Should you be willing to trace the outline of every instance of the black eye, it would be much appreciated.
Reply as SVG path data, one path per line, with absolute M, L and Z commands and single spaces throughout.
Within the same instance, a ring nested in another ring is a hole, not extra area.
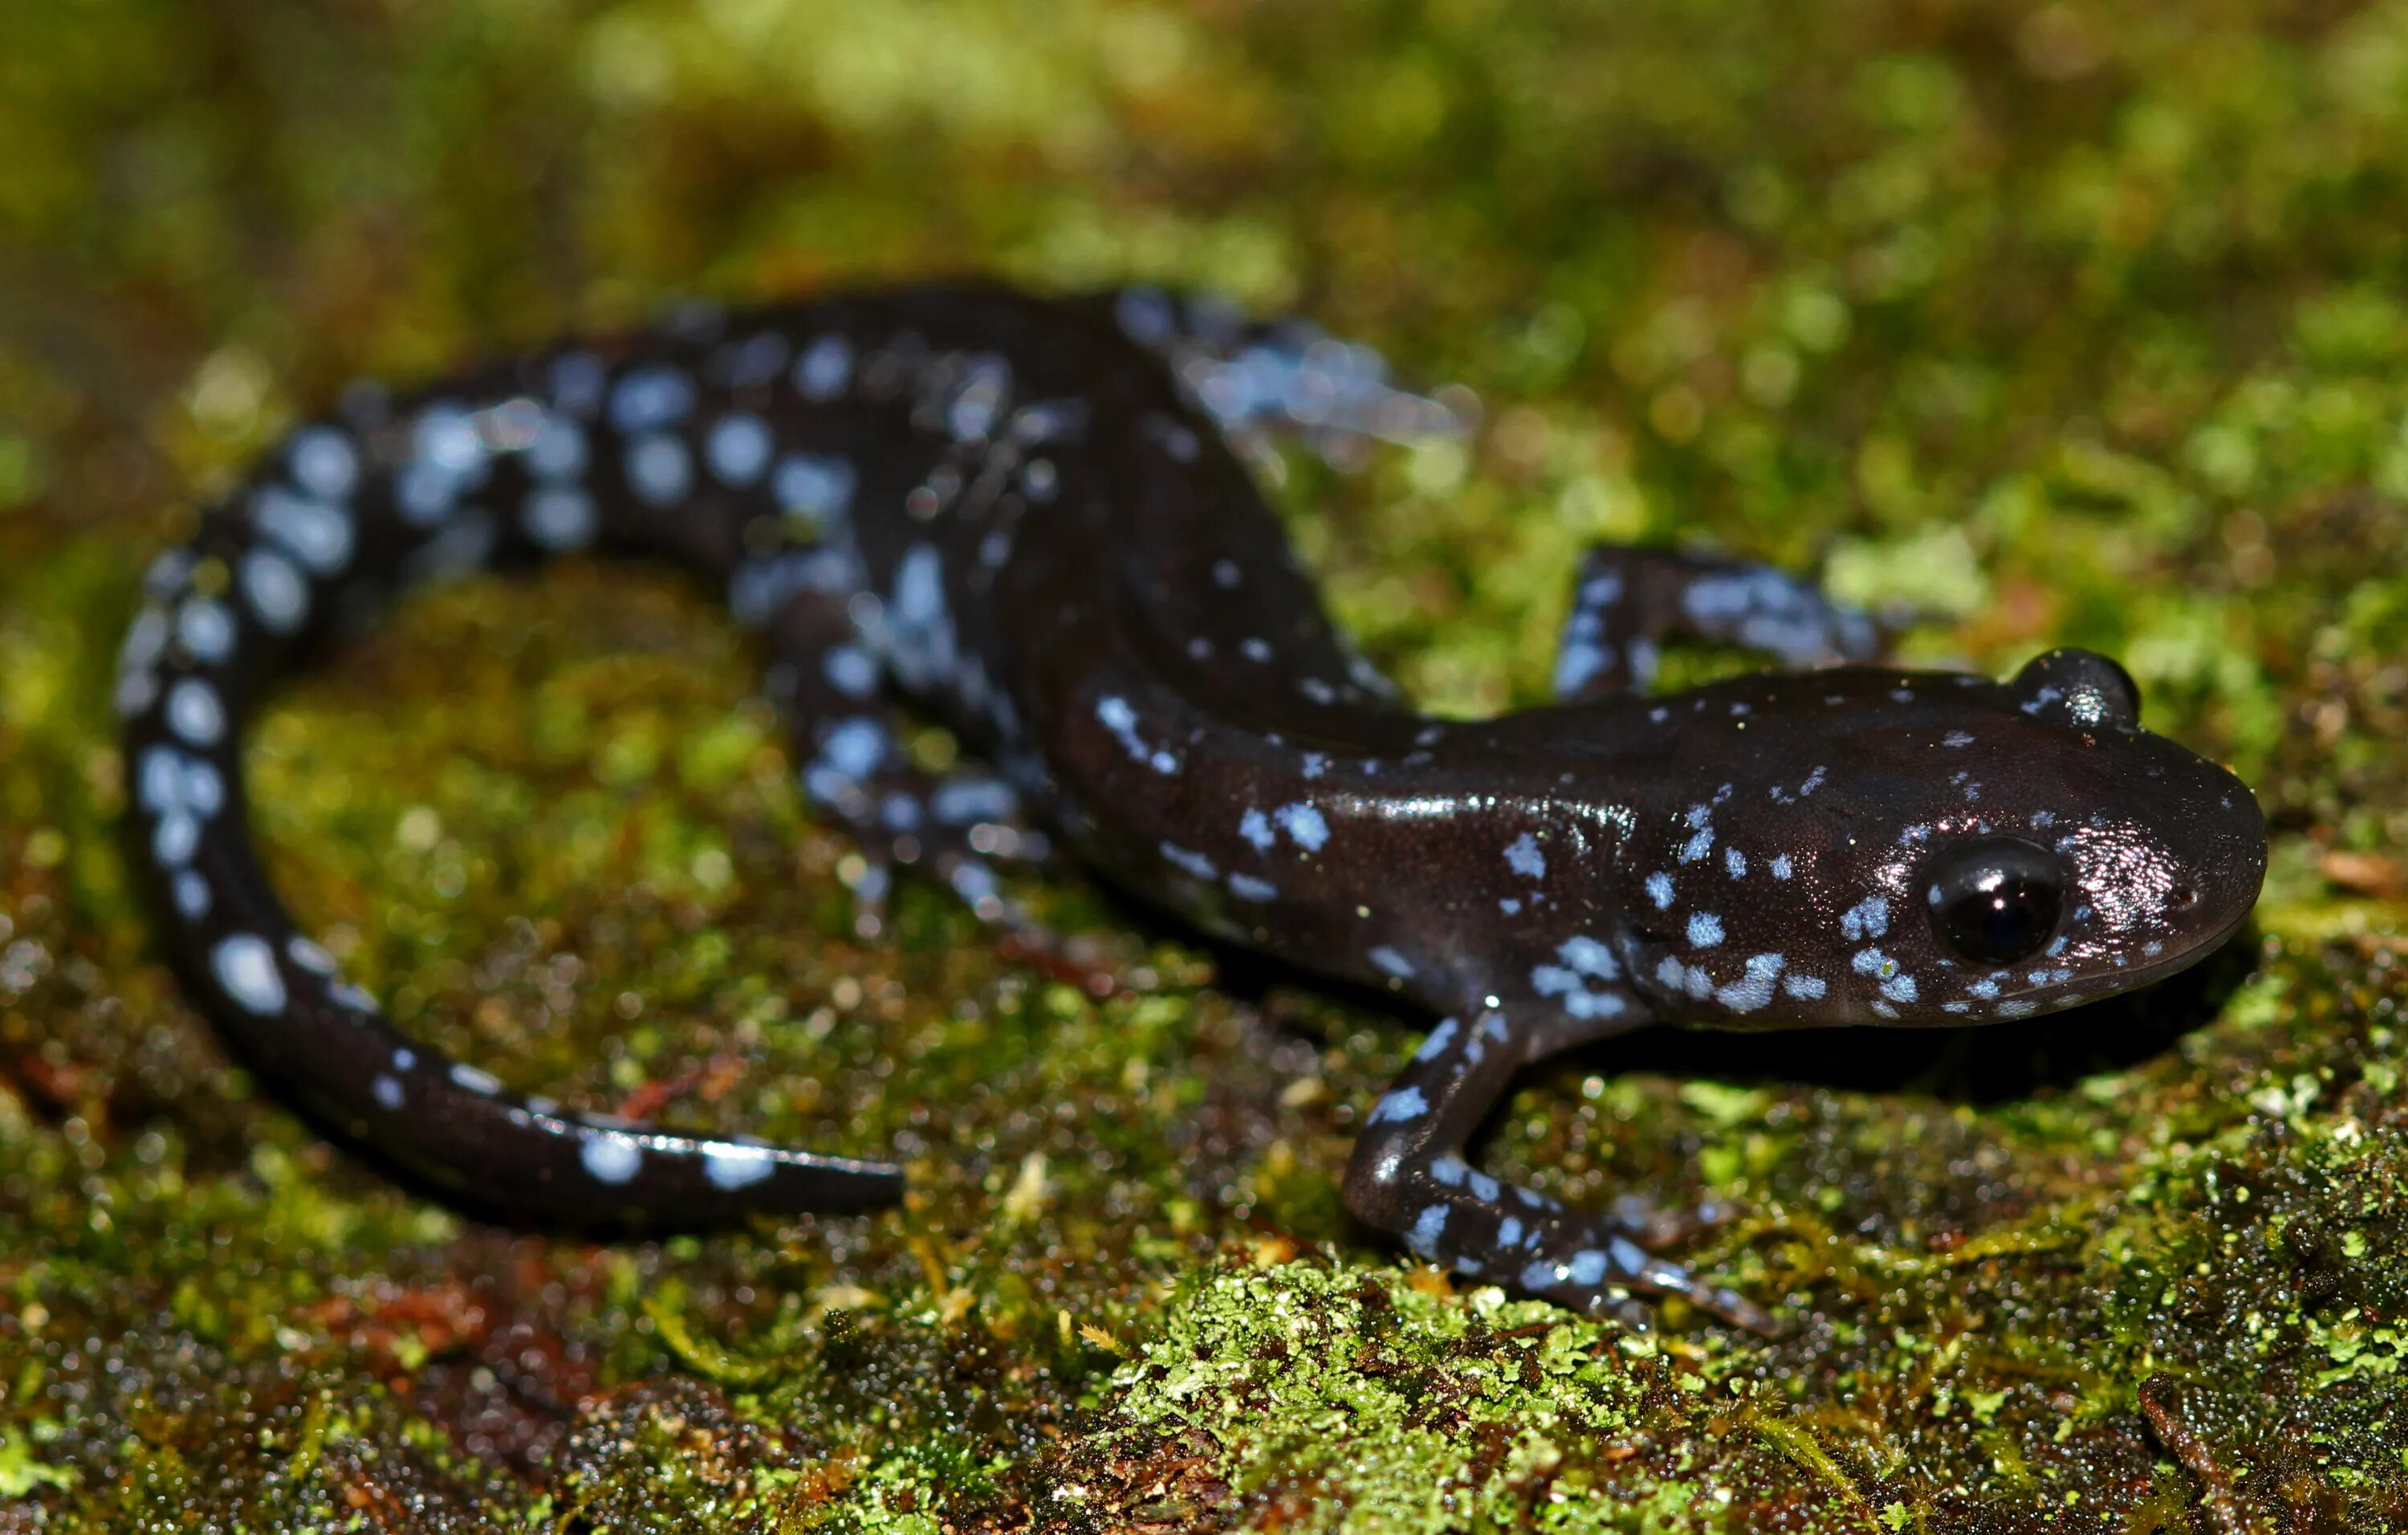
M 1987 838 L 1955 845 L 1935 855 L 1925 867 L 1924 878 L 1934 932 L 1943 945 L 1967 960 L 1994 965 L 2010 965 L 2043 948 L 2054 934 L 2062 906 L 2064 877 L 2058 861 L 2047 851 L 2015 838 Z

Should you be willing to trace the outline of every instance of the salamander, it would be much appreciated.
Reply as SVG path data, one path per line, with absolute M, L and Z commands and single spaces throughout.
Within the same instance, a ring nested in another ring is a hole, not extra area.
M 724 588 L 736 622 L 760 632 L 806 798 L 868 855 L 853 892 L 864 931 L 876 930 L 893 869 L 939 881 L 989 924 L 1035 932 L 997 869 L 1068 850 L 1111 882 L 1226 941 L 1397 997 L 1437 1021 L 1362 1124 L 1342 1191 L 1360 1219 L 1456 1273 L 1584 1309 L 1678 1295 L 1733 1323 L 1768 1327 L 1767 1313 L 1659 1253 L 1726 1211 L 1570 1208 L 1474 1166 L 1472 1135 L 1526 1064 L 1655 1022 L 1732 1028 L 1956 1025 L 2022 1018 L 2145 985 L 2201 957 L 2244 921 L 2264 872 L 2264 826 L 2251 792 L 2229 772 L 2141 727 L 2133 681 L 2103 655 L 2057 649 L 2005 680 L 1884 666 L 1874 626 L 1798 578 L 1745 561 L 1656 548 L 1597 547 L 1578 567 L 1549 705 L 1472 721 L 1419 713 L 1330 620 L 1244 460 L 1255 435 L 1406 438 L 1462 429 L 1446 405 L 1391 383 L 1374 355 L 1295 321 L 1254 323 L 1225 304 L 1142 290 L 1055 298 L 968 282 L 848 294 L 747 313 L 695 311 L 641 333 L 563 345 L 404 395 L 364 386 L 291 434 L 150 570 L 118 670 L 133 834 L 160 890 L 165 941 L 202 1003 L 255 1065 L 331 1125 L 476 1207 L 535 1222 L 703 1221 L 894 1201 L 899 1168 L 742 1139 L 681 1134 L 526 1097 L 404 1033 L 288 915 L 251 849 L 240 768 L 243 724 L 269 685 L 416 581 L 573 553 L 665 558 Z M 1754 649 L 1782 665 L 1672 695 L 1650 692 L 1660 646 L 1683 638 Z M 952 728 L 977 765 L 932 776 L 901 750 L 897 710 L 908 706 Z

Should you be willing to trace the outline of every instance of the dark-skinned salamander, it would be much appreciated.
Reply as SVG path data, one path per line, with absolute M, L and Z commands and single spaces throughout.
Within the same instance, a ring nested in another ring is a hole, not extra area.
M 900 1169 L 742 1140 L 675 1134 L 523 1097 L 400 1032 L 289 917 L 252 852 L 240 774 L 242 725 L 268 684 L 415 581 L 579 551 L 666 558 L 724 586 L 737 621 L 764 633 L 806 796 L 870 855 L 853 896 L 871 930 L 896 864 L 924 871 L 996 925 L 1031 931 L 994 870 L 1061 841 L 1111 881 L 1224 940 L 1426 1006 L 1440 1021 L 1364 1123 L 1343 1187 L 1351 1210 L 1429 1261 L 1584 1310 L 1632 1292 L 1684 1296 L 1727 1320 L 1768 1326 L 1759 1309 L 1656 1254 L 1719 1212 L 1573 1210 L 1472 1167 L 1466 1142 L 1526 1063 L 1653 1022 L 1753 1028 L 1849 1024 L 1943 1025 L 2021 1018 L 2145 985 L 2202 956 L 2245 919 L 2264 870 L 2264 825 L 2250 792 L 2227 771 L 2138 726 L 2135 688 L 2113 661 L 2077 650 L 2042 654 L 2010 681 L 1876 667 L 1871 626 L 1775 569 L 1657 550 L 1597 548 L 1579 570 L 1550 706 L 1469 723 L 1418 715 L 1331 624 L 1238 450 L 1259 430 L 1407 438 L 1457 428 L 1444 406 L 1387 385 L 1375 358 L 1298 323 L 1253 324 L 1224 306 L 1143 291 L 1062 300 L 965 284 L 853 294 L 552 350 L 399 398 L 367 387 L 292 435 L 150 571 L 118 677 L 135 835 L 159 882 L 167 945 L 211 1012 L 258 1067 L 337 1126 L 474 1205 L 533 1221 L 706 1223 L 748 1213 L 866 1208 L 898 1197 Z M 1650 696 L 1658 645 L 1684 638 L 1756 649 L 1793 667 Z M 985 765 L 932 778 L 900 750 L 896 709 L 908 703 L 951 727 Z

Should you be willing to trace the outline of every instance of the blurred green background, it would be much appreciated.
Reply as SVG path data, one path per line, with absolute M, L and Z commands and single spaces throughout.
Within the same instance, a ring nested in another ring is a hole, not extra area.
M 14 0 L 0 8 L 0 1529 L 1436 1529 L 2229 1532 L 2408 1529 L 2408 1048 L 2400 1013 L 2408 815 L 2408 5 L 1481 0 L 1324 4 L 766 0 Z M 1477 439 L 1382 455 L 1354 477 L 1292 461 L 1278 491 L 1301 547 L 1371 653 L 1433 709 L 1477 712 L 1539 697 L 1573 552 L 1595 537 L 1694 539 L 1811 569 L 1846 599 L 1912 609 L 1909 657 L 2000 671 L 2057 642 L 2122 656 L 2159 728 L 2233 764 L 2259 788 L 2276 839 L 2258 930 L 2200 976 L 2139 1003 L 1971 1035 L 1642 1039 L 1533 1075 L 1486 1155 L 1567 1198 L 1733 1197 L 1752 1213 L 1689 1255 L 1795 1321 L 1771 1343 L 1671 1311 L 1650 1335 L 1449 1284 L 1345 1222 L 1334 1193 L 1353 1128 L 1420 1023 L 1201 951 L 1071 876 L 1025 890 L 1053 921 L 1101 942 L 1135 991 L 1101 1006 L 1003 961 L 941 898 L 907 891 L 890 945 L 852 940 L 838 841 L 804 815 L 748 652 L 701 595 L 653 571 L 583 567 L 431 592 L 283 696 L 254 732 L 259 828 L 297 910 L 410 1026 L 523 1088 L 914 1163 L 904 1211 L 616 1247 L 474 1227 L 392 1187 L 256 1093 L 158 965 L 113 832 L 122 801 L 106 682 L 144 560 L 293 419 L 363 373 L 406 380 L 695 294 L 737 302 L 963 269 L 1060 287 L 1158 279 L 1307 313 L 1486 402 Z

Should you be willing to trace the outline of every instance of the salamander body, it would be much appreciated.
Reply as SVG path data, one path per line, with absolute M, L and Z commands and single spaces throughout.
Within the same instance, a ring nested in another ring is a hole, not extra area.
M 1418 715 L 1331 623 L 1233 443 L 1256 430 L 1408 437 L 1455 429 L 1444 407 L 1388 385 L 1369 355 L 1310 330 L 1145 291 L 1071 300 L 961 285 L 861 294 L 559 348 L 401 397 L 368 389 L 294 433 L 150 572 L 119 670 L 135 832 L 160 885 L 167 942 L 210 1011 L 264 1070 L 343 1129 L 476 1205 L 535 1220 L 704 1222 L 760 1211 L 860 1208 L 897 1197 L 899 1169 L 750 1141 L 674 1134 L 523 1097 L 403 1034 L 289 918 L 251 848 L 239 768 L 242 726 L 266 686 L 413 581 L 578 552 L 666 558 L 724 587 L 737 621 L 763 633 L 806 796 L 870 854 L 854 897 L 870 928 L 897 863 L 943 882 L 985 920 L 1026 930 L 995 868 L 1064 845 L 1112 882 L 1225 940 L 1423 1005 L 1440 1021 L 1368 1117 L 1344 1187 L 1356 1213 L 1458 1273 L 1590 1309 L 1621 1293 L 1677 1294 L 1755 1327 L 1766 1314 L 1656 1253 L 1720 1212 L 1572 1210 L 1472 1168 L 1466 1143 L 1523 1065 L 1652 1022 L 1745 1027 L 2010 1020 L 2128 990 L 2198 959 L 2244 920 L 2263 875 L 2264 828 L 2250 792 L 2229 773 L 2138 727 L 2138 696 L 2120 667 L 2087 652 L 2051 652 L 2008 681 L 1878 667 L 1871 625 L 1771 568 L 1660 551 L 1600 547 L 1580 568 L 1549 707 L 1469 723 Z M 1796 667 L 1650 696 L 1656 647 L 1684 637 L 1752 647 Z M 983 765 L 933 779 L 900 751 L 896 710 L 908 703 L 952 727 Z

